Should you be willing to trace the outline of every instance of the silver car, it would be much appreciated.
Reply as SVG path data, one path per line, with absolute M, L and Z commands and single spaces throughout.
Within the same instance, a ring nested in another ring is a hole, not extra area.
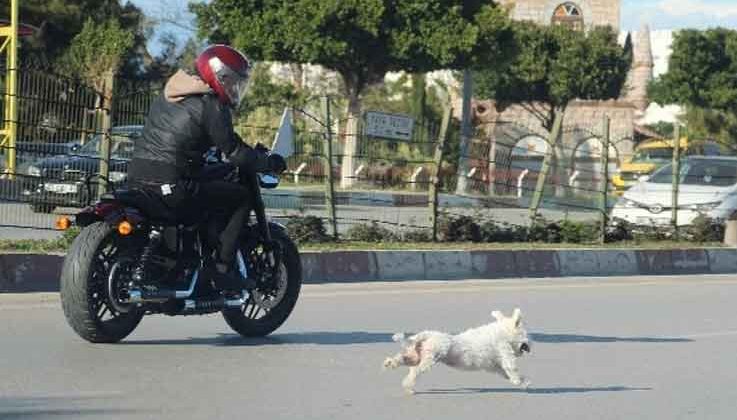
M 681 161 L 679 185 L 677 222 L 679 226 L 690 225 L 700 214 L 715 220 L 725 220 L 737 210 L 737 157 L 691 156 Z M 644 177 L 624 194 L 613 208 L 611 216 L 615 219 L 623 220 L 636 225 L 660 226 L 670 224 L 672 215 L 672 164 L 667 164 L 648 177 Z

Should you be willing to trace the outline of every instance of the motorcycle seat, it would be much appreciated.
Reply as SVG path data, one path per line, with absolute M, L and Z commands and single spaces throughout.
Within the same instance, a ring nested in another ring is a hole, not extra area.
M 143 189 L 120 189 L 111 194 L 106 194 L 101 197 L 102 201 L 111 200 L 115 200 L 126 206 L 134 207 L 143 213 L 147 217 L 152 220 L 169 224 L 177 224 L 176 215 L 165 204 L 159 196 Z

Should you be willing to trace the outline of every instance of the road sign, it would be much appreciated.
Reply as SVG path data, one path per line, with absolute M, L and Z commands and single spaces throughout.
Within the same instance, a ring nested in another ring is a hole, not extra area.
M 414 120 L 411 116 L 396 114 L 392 114 L 373 111 L 367 111 L 365 114 L 365 121 L 364 134 L 370 136 L 378 137 L 401 140 L 411 140 L 414 126 Z

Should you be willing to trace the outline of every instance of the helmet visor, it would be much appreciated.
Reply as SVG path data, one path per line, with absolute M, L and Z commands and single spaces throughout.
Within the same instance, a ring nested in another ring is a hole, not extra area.
M 248 88 L 249 82 L 249 72 L 238 73 L 233 70 L 216 57 L 213 57 L 210 61 L 211 67 L 231 106 L 234 108 L 238 107 Z

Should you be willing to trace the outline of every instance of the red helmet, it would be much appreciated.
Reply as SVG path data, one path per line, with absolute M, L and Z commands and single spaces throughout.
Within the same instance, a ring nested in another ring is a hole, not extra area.
M 196 59 L 196 67 L 200 76 L 214 91 L 222 103 L 235 108 L 239 105 L 247 86 L 251 67 L 249 61 L 245 55 L 233 48 L 225 45 L 213 45 L 206 48 Z

